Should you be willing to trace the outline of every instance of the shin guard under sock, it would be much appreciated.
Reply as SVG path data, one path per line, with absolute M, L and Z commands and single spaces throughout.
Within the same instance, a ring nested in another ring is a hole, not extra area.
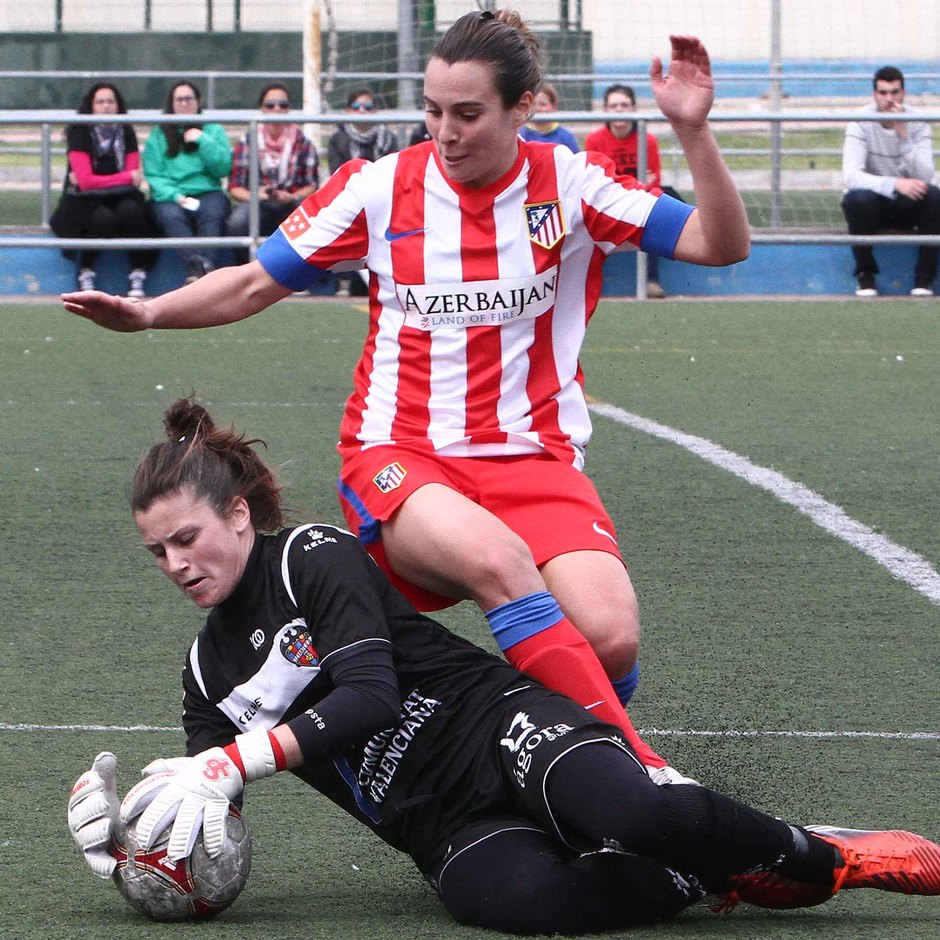
M 495 608 L 486 614 L 496 640 L 507 659 L 514 667 L 537 679 L 548 687 L 568 696 L 586 708 L 596 717 L 620 728 L 630 746 L 644 765 L 661 768 L 667 762 L 642 741 L 619 702 L 612 686 L 593 649 L 580 632 L 565 618 L 553 597 L 547 591 L 531 594 Z

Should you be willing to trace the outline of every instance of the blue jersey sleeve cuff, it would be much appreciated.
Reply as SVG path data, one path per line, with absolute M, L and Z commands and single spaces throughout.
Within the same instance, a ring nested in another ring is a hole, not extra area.
M 694 208 L 695 207 L 667 195 L 663 194 L 657 200 L 648 218 L 640 244 L 641 250 L 672 260 L 679 236 Z
M 270 276 L 283 287 L 296 291 L 303 290 L 328 277 L 329 272 L 305 262 L 293 249 L 279 228 L 258 249 L 257 258 Z

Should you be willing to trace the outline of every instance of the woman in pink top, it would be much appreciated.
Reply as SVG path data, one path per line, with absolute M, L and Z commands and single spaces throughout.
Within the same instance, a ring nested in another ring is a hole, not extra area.
M 136 135 L 132 125 L 107 122 L 107 116 L 128 113 L 123 96 L 111 82 L 99 82 L 92 86 L 84 95 L 77 113 L 102 115 L 102 123 L 70 125 L 66 129 L 68 168 L 63 195 L 50 223 L 53 232 L 61 238 L 147 238 L 156 236 L 141 188 L 142 176 Z M 154 250 L 131 250 L 128 297 L 145 297 L 145 277 L 157 258 Z M 94 263 L 98 251 L 86 249 L 80 251 L 64 250 L 65 257 L 78 262 L 78 285 L 80 289 L 94 289 Z

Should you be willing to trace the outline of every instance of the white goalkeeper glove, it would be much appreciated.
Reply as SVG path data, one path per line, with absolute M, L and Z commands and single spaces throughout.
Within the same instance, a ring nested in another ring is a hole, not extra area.
M 171 824 L 167 856 L 174 861 L 190 855 L 200 831 L 204 833 L 204 847 L 209 857 L 216 857 L 224 847 L 226 819 L 229 805 L 243 790 L 245 783 L 273 774 L 279 769 L 268 733 L 264 728 L 237 737 L 235 742 L 225 748 L 215 747 L 189 758 L 161 759 L 148 765 L 143 771 L 150 774 L 127 793 L 121 805 L 120 818 L 126 823 L 140 815 L 136 830 L 138 844 L 148 850 Z
M 109 879 L 116 866 L 116 859 L 112 856 L 110 848 L 119 816 L 120 805 L 116 789 L 116 758 L 113 753 L 105 751 L 97 755 L 91 768 L 78 779 L 72 789 L 68 804 L 68 824 L 74 840 L 83 853 L 85 860 L 95 875 L 103 879 Z

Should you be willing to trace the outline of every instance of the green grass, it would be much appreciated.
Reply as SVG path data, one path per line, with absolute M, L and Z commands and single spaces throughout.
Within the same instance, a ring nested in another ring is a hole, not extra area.
M 783 151 L 798 150 L 841 151 L 845 133 L 844 127 L 824 127 L 807 130 L 792 130 L 782 124 L 780 147 Z M 716 137 L 722 150 L 770 150 L 772 146 L 769 124 L 746 133 L 722 131 L 720 124 L 715 126 Z M 791 170 L 800 169 L 839 169 L 841 165 L 841 154 L 783 154 L 781 169 Z M 731 169 L 755 169 L 766 168 L 771 158 L 766 154 L 750 154 L 727 154 L 726 159 Z
M 215 330 L 118 336 L 70 317 L 55 306 L 7 304 L 0 309 L 0 415 L 4 485 L 0 511 L 5 596 L 0 684 L 0 899 L 6 918 L 0 936 L 24 940 L 166 936 L 335 940 L 461 940 L 489 936 L 453 925 L 412 865 L 291 778 L 258 782 L 247 793 L 246 815 L 255 837 L 254 870 L 244 896 L 215 923 L 172 929 L 143 923 L 110 887 L 87 875 L 64 826 L 67 789 L 97 751 L 109 746 L 119 755 L 122 791 L 146 761 L 182 747 L 174 732 L 92 731 L 89 725 L 179 725 L 179 667 L 202 617 L 161 578 L 138 543 L 124 500 L 139 451 L 159 436 L 161 411 L 177 395 L 196 390 L 219 416 L 266 440 L 299 510 L 337 521 L 333 441 L 367 320 L 356 307 L 288 301 L 246 322 Z M 679 767 L 720 788 L 795 821 L 913 828 L 940 839 L 938 739 L 940 728 L 940 606 L 768 494 L 668 443 L 597 417 L 588 466 L 613 517 L 641 599 L 644 625 L 643 680 L 632 714 L 651 739 Z M 934 307 L 913 302 L 777 303 L 602 303 L 582 358 L 592 396 L 728 448 L 810 487 L 864 524 L 939 566 L 939 515 L 940 415 L 935 402 L 940 348 Z M 855 892 L 810 911 L 770 913 L 741 909 L 723 920 L 701 909 L 654 930 L 657 938 L 937 940 L 939 900 Z M 491 647 L 480 615 L 467 603 L 441 615 L 450 627 Z M 932 738 L 766 736 L 766 732 L 932 732 Z M 697 738 L 688 731 L 753 734 Z
M 817 191 L 784 191 L 781 195 L 780 218 L 783 227 L 845 226 L 839 203 L 840 195 L 834 191 L 821 190 Z M 39 224 L 41 216 L 41 193 L 37 190 L 22 190 L 0 189 L 0 225 L 35 226 Z M 768 190 L 750 190 L 742 192 L 750 224 L 758 229 L 769 228 L 771 220 L 771 198 Z M 59 195 L 57 187 L 52 198 L 53 211 Z M 688 201 L 694 202 L 693 193 L 682 193 Z
M 785 227 L 844 226 L 839 205 L 839 193 L 830 191 L 786 192 L 781 193 L 780 224 Z M 40 193 L 36 190 L 25 191 L 5 189 L 0 184 L 0 225 L 33 226 L 39 224 L 41 212 Z M 821 128 L 812 130 L 786 131 L 783 137 L 783 149 L 839 149 L 845 132 L 840 128 Z M 715 133 L 723 149 L 766 149 L 770 147 L 769 131 L 762 127 L 750 133 L 722 132 L 719 124 Z M 757 190 L 742 193 L 751 225 L 758 229 L 770 226 L 770 196 L 768 191 Z M 839 156 L 812 155 L 784 156 L 782 169 L 836 169 L 841 165 Z M 770 161 L 769 155 L 730 155 L 725 159 L 733 170 L 769 169 Z M 35 155 L 0 154 L 0 166 L 39 166 L 39 157 Z M 52 196 L 53 208 L 59 196 L 59 185 L 55 184 Z M 671 166 L 671 158 L 663 155 L 664 168 Z M 56 156 L 53 160 L 61 162 L 64 157 Z M 694 202 L 691 192 L 685 197 Z
M 41 193 L 37 190 L 26 190 L 4 189 L 0 188 L 0 226 L 39 226 L 41 219 Z M 51 202 L 53 210 L 59 196 L 58 187 Z

